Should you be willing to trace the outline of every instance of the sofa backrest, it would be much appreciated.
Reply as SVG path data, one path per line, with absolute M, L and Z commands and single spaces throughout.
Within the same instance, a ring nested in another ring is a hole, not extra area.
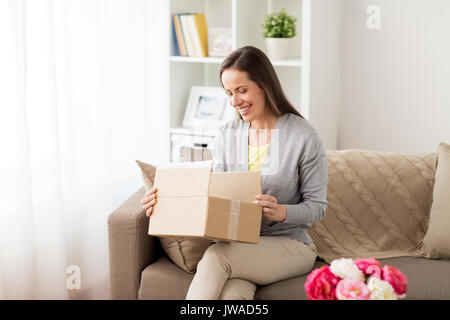
M 383 258 L 412 255 L 419 256 L 423 238 L 427 230 L 436 168 L 436 153 L 407 154 L 361 150 L 327 150 L 329 180 L 327 190 L 328 207 L 322 220 L 313 224 L 308 231 L 318 250 L 318 256 L 329 262 L 340 257 L 366 257 Z M 180 161 L 191 161 L 212 160 L 211 150 L 183 147 L 180 151 Z

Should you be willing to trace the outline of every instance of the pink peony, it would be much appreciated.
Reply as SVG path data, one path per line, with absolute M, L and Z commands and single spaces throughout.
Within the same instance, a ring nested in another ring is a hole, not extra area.
M 377 279 L 381 279 L 381 275 L 382 271 L 380 262 L 373 258 L 369 258 L 365 259 L 356 259 L 353 261 L 357 266 L 364 274 L 367 277 L 373 276 L 379 278 Z
M 407 279 L 405 275 L 399 270 L 391 266 L 385 265 L 382 270 L 382 280 L 386 281 L 393 287 L 396 294 L 401 298 L 405 297 L 405 294 L 407 290 Z
M 371 293 L 369 289 L 365 283 L 359 280 L 353 279 L 344 279 L 339 282 L 336 288 L 336 295 L 339 300 L 369 300 Z
M 305 289 L 309 300 L 337 300 L 336 291 L 336 287 L 341 278 L 333 274 L 330 270 L 329 266 L 325 265 L 312 271 L 308 276 L 305 285 Z

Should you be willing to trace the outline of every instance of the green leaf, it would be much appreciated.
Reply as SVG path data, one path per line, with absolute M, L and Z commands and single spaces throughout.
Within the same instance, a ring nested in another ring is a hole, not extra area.
M 274 12 L 270 14 L 265 15 L 264 22 L 261 26 L 264 31 L 263 36 L 267 37 L 288 38 L 296 36 L 296 24 L 297 18 L 293 16 L 289 16 L 284 8 L 278 12 Z

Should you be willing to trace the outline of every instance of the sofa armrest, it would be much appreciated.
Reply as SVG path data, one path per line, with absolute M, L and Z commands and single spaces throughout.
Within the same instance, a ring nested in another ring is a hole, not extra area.
M 143 187 L 131 196 L 114 211 L 108 217 L 109 258 L 110 264 L 110 287 L 111 299 L 137 299 L 141 278 L 141 274 L 145 267 L 154 262 L 160 257 L 162 251 L 159 243 L 158 238 L 148 235 L 148 220 L 142 207 L 140 201 L 145 196 L 145 190 Z

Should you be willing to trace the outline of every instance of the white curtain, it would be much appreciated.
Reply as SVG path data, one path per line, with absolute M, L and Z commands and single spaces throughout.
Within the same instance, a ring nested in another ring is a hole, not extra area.
M 165 21 L 166 0 L 0 0 L 0 272 L 0 299 L 109 299 L 109 267 L 107 225 L 107 216 L 142 185 L 139 170 L 134 160 L 139 159 L 152 163 L 166 160 L 168 114 L 163 106 L 164 83 L 167 72 L 166 55 L 168 27 Z M 69 279 L 78 270 L 80 288 L 68 285 Z

